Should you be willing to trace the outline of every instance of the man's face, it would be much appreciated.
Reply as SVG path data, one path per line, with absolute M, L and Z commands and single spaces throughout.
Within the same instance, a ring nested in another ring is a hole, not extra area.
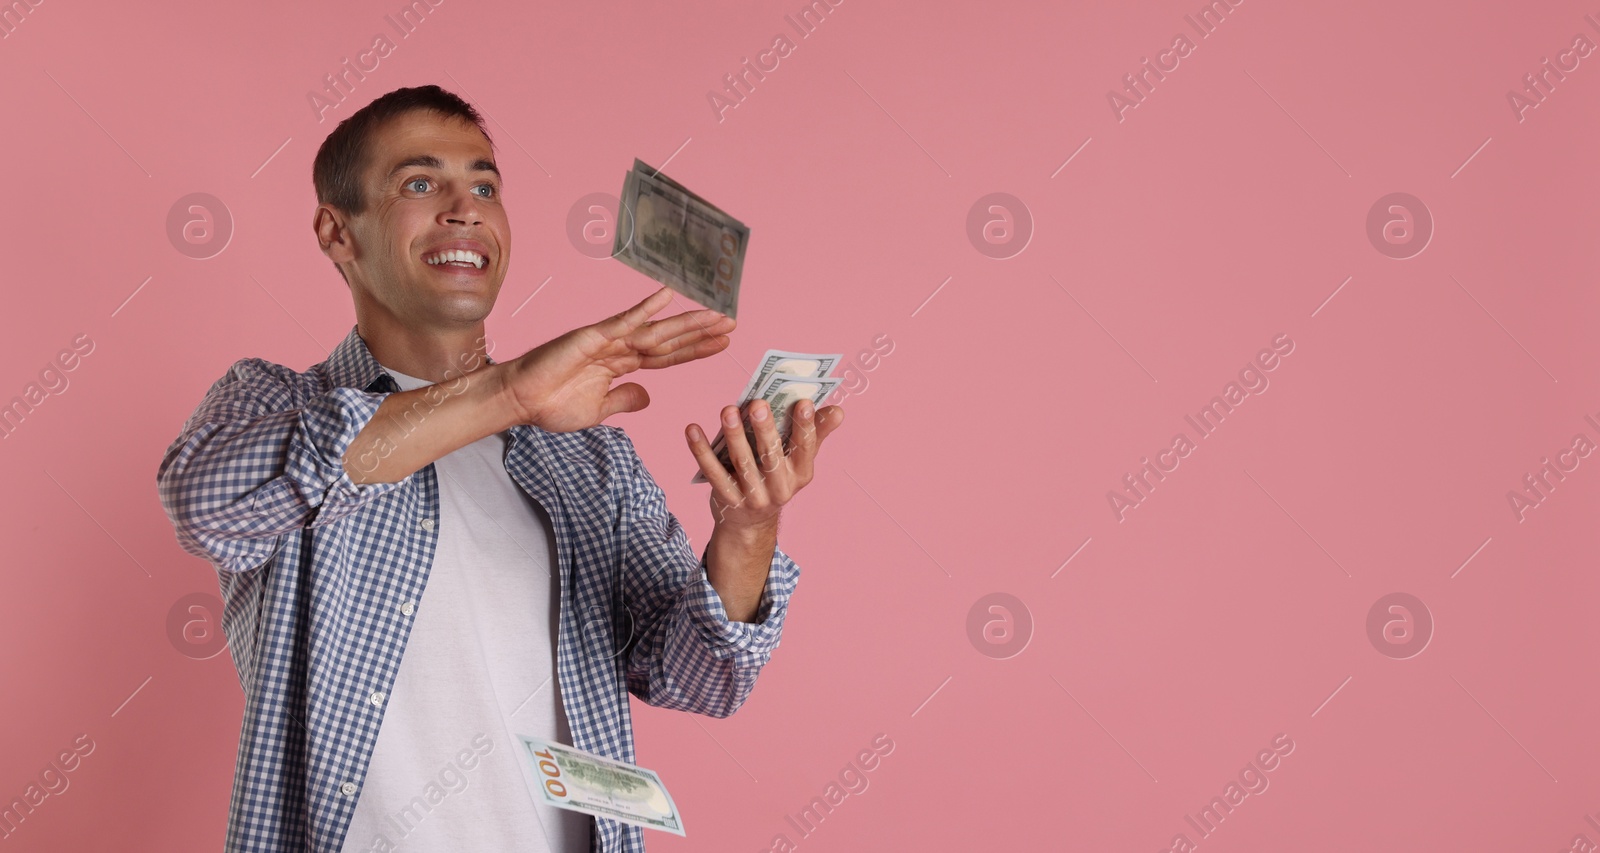
M 502 187 L 489 142 L 471 121 L 416 109 L 388 121 L 373 137 L 363 179 L 367 208 L 361 215 L 345 219 L 352 244 L 350 258 L 344 269 L 359 303 L 363 298 L 414 329 L 478 324 L 489 314 L 504 279 L 510 256 L 510 229 L 501 198 Z M 476 265 L 456 254 L 453 261 L 441 259 L 441 252 L 451 249 L 476 253 Z

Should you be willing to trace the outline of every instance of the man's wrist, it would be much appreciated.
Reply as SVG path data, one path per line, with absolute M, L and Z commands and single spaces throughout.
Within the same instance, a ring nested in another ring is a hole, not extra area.
M 496 425 L 495 433 L 517 425 L 533 423 L 531 414 L 523 409 L 512 389 L 511 373 L 512 363 L 494 363 L 469 376 L 475 379 L 482 374 L 483 402 L 487 415 Z
M 770 520 L 752 521 L 718 519 L 713 526 L 713 535 L 737 545 L 752 547 L 775 541 L 778 528 L 778 518 L 775 514 Z
M 703 558 L 708 580 L 719 594 L 730 621 L 749 622 L 755 621 L 776 546 L 776 518 L 770 521 L 746 522 L 720 522 L 714 527 Z

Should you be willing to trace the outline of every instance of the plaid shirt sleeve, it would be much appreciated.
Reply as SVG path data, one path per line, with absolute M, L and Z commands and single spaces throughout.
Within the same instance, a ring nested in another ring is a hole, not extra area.
M 720 717 L 729 716 L 745 703 L 761 670 L 779 644 L 788 602 L 798 582 L 799 566 L 780 549 L 775 548 L 754 623 L 730 622 L 718 593 L 707 578 L 703 558 L 695 558 L 684 528 L 667 508 L 663 492 L 646 469 L 625 433 L 617 429 L 632 465 L 626 510 L 627 535 L 624 545 L 623 592 L 635 622 L 635 641 L 627 657 L 627 689 L 650 705 Z
M 176 530 L 180 546 L 225 571 L 238 572 L 260 567 L 271 557 L 282 535 L 339 520 L 404 483 L 356 485 L 346 474 L 341 461 L 349 444 L 371 419 L 385 396 L 342 387 L 302 400 L 286 369 L 257 358 L 239 361 L 213 386 L 164 456 L 157 477 L 161 501 Z

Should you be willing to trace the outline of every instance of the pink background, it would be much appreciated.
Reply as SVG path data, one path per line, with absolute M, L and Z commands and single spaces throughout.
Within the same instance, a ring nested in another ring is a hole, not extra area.
M 800 850 L 1166 850 L 1180 832 L 1204 850 L 1565 850 L 1600 809 L 1595 555 L 1600 456 L 1591 456 L 1519 520 L 1506 495 L 1581 434 L 1600 443 L 1595 294 L 1600 57 L 1592 55 L 1519 119 L 1506 94 L 1582 35 L 1600 44 L 1600 6 L 1239 2 L 1207 39 L 1184 20 L 1201 2 L 1106 4 L 839 3 L 806 39 L 783 20 L 800 2 L 481 4 L 442 0 L 406 39 L 384 19 L 401 4 L 38 4 L 0 42 L 5 161 L 0 401 L 20 394 L 78 334 L 96 343 L 68 380 L 0 443 L 5 574 L 0 575 L 0 800 L 11 801 L 80 733 L 97 747 L 4 845 L 5 850 L 216 850 L 223 839 L 243 697 L 228 655 L 168 638 L 168 615 L 185 595 L 218 592 L 213 568 L 179 550 L 154 490 L 158 459 L 210 383 L 241 356 L 306 368 L 354 323 L 349 294 L 311 235 L 311 157 L 338 120 L 396 87 L 438 82 L 486 111 L 507 182 L 516 258 L 488 330 L 502 359 L 638 301 L 654 284 L 614 261 L 590 259 L 567 237 L 568 210 L 587 193 L 616 193 L 634 156 L 656 165 L 752 226 L 738 330 L 727 354 L 643 378 L 655 403 L 609 422 L 627 428 L 699 547 L 712 522 L 681 429 L 711 422 L 767 347 L 853 354 L 892 339 L 786 520 L 780 542 L 804 568 L 781 645 L 743 710 L 723 721 L 635 705 L 639 763 L 661 772 L 684 812 L 688 839 L 649 832 L 651 850 L 766 851 L 781 832 Z M 165 222 L 180 197 L 211 193 L 234 220 L 220 253 L 199 261 L 179 252 Z M 1420 599 L 1434 625 L 1420 654 L 1396 660 L 1367 631 L 1368 610 L 1397 591 Z M 1186 421 L 1280 334 L 1296 346 L 1213 434 L 1201 440 Z M 1434 222 L 1403 261 L 1381 253 L 1366 231 L 1369 209 L 1396 191 L 1419 198 Z M 882 732 L 896 747 L 808 838 L 786 823 Z M 1186 823 L 1282 733 L 1295 747 L 1208 839 Z M 1106 495 L 1181 432 L 1198 447 L 1120 522 Z M 798 46 L 720 122 L 706 95 L 782 32 Z M 381 33 L 397 47 L 320 123 L 307 95 Z M 1106 95 L 1182 32 L 1196 48 L 1119 121 Z M 989 242 L 968 236 L 968 210 L 989 193 L 1009 193 L 1033 230 Z M 1025 648 L 1005 660 L 980 653 L 1028 621 Z M 1021 602 L 991 615 L 973 607 L 994 592 Z

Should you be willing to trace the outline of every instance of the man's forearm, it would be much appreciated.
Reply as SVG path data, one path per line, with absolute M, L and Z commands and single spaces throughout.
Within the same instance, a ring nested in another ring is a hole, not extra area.
M 730 621 L 754 622 L 776 547 L 778 524 L 774 523 L 748 527 L 720 524 L 715 527 L 708 543 L 705 558 L 708 580 L 718 593 Z
M 341 463 L 353 483 L 394 483 L 457 449 L 513 426 L 517 422 L 506 396 L 498 365 L 491 365 L 436 385 L 388 395 L 365 427 L 351 442 Z

